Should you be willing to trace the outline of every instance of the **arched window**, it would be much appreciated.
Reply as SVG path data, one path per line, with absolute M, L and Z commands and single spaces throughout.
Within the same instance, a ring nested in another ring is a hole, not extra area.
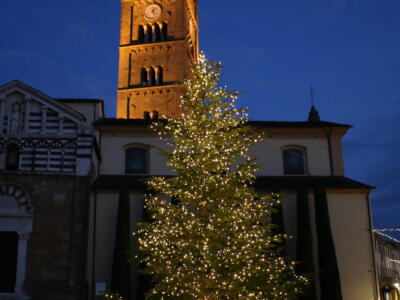
M 157 110 L 153 110 L 151 114 L 151 118 L 154 119 L 158 119 L 159 117 L 159 112 Z
M 145 33 L 145 41 L 143 42 L 148 43 L 152 42 L 153 36 L 153 31 L 151 26 L 149 25 L 146 26 L 147 30 Z
M 159 24 L 155 24 L 154 26 L 153 41 L 156 42 L 160 42 L 161 40 L 161 32 Z
M 162 25 L 161 36 L 161 41 L 167 41 L 168 39 L 168 24 L 165 22 L 164 21 Z
M 131 147 L 126 149 L 125 152 L 125 173 L 128 174 L 148 174 L 149 153 L 148 149 L 144 147 L 138 146 L 134 146 L 136 147 Z
M 306 160 L 306 153 L 304 148 L 300 147 L 288 147 L 283 150 L 283 154 L 284 172 L 285 175 L 302 175 L 306 174 L 307 167 Z
M 138 31 L 138 42 L 140 43 L 144 43 L 145 37 L 145 31 L 143 25 L 140 25 Z
M 143 113 L 144 120 L 145 119 L 151 119 L 151 117 L 150 112 L 146 111 Z
M 157 67 L 156 85 L 162 85 L 163 83 L 163 68 L 160 66 Z
M 19 169 L 20 151 L 18 145 L 14 144 L 10 144 L 7 149 L 6 156 L 6 170 L 17 170 Z
M 156 73 L 154 67 L 150 67 L 149 72 L 149 78 L 148 85 L 151 86 L 156 85 Z
M 146 86 L 148 85 L 148 74 L 146 68 L 142 68 L 141 71 L 141 85 Z

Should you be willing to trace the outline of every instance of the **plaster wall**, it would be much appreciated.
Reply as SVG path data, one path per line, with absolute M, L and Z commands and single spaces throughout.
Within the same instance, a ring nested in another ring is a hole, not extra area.
M 318 138 L 306 138 L 308 137 L 298 138 L 270 138 L 266 139 L 259 144 L 252 147 L 251 152 L 257 158 L 260 165 L 260 169 L 257 175 L 270 176 L 284 176 L 283 167 L 282 146 L 294 145 L 306 147 L 308 175 L 323 176 L 330 175 L 330 167 L 329 152 L 326 139 Z M 127 145 L 142 144 L 161 148 L 165 148 L 164 142 L 154 135 L 140 135 L 132 133 L 133 134 L 103 134 L 101 148 L 103 160 L 101 167 L 101 175 L 123 175 L 125 172 L 125 154 L 124 150 Z M 149 174 L 154 175 L 172 175 L 171 171 L 166 167 L 164 157 L 160 155 L 158 149 L 150 148 L 150 157 Z
M 353 192 L 349 190 L 328 190 L 328 201 L 331 225 L 341 280 L 343 300 L 375 300 L 373 255 L 370 232 L 367 193 L 363 191 Z M 119 191 L 99 191 L 97 199 L 96 271 L 96 282 L 106 282 L 108 287 L 111 280 L 114 245 Z M 297 215 L 297 199 L 296 192 L 292 190 L 282 191 L 284 223 L 286 233 L 294 238 L 287 241 L 288 255 L 295 259 L 296 255 Z M 130 191 L 131 207 L 131 221 L 132 231 L 135 231 L 135 224 L 143 219 L 143 193 L 139 191 Z M 314 259 L 314 265 L 318 266 L 317 243 L 317 237 L 315 220 L 314 199 L 311 189 L 309 193 L 310 221 L 313 239 Z M 132 274 L 137 274 L 137 265 L 132 263 Z M 137 289 L 137 280 L 132 279 L 134 293 Z M 319 272 L 316 267 L 315 273 Z
M 259 165 L 260 163 L 260 169 L 257 175 L 272 176 L 280 176 L 284 175 L 282 149 L 283 147 L 292 146 L 300 146 L 305 148 L 307 165 L 306 172 L 307 175 L 316 175 L 323 176 L 330 175 L 330 166 L 328 145 L 326 139 L 309 137 L 297 137 L 295 136 L 290 138 L 288 137 L 266 138 L 260 143 L 252 147 L 251 152 L 258 160 Z
M 133 134 L 130 136 L 117 136 L 115 137 L 103 135 L 101 148 L 103 160 L 101 166 L 101 175 L 121 175 L 125 174 L 125 148 L 130 145 L 144 145 L 165 148 L 164 142 L 153 136 L 142 136 Z M 149 148 L 150 153 L 149 158 L 149 174 L 154 175 L 169 175 L 173 173 L 166 166 L 164 157 L 162 156 L 156 148 Z
M 373 300 L 375 291 L 375 271 L 373 260 L 373 252 L 372 243 L 367 194 L 366 192 L 358 192 L 334 193 L 332 192 L 328 194 L 328 202 L 332 232 L 333 236 L 340 273 L 343 297 L 344 300 Z
M 96 203 L 97 207 L 96 223 L 95 262 L 95 282 L 105 282 L 108 289 L 110 287 L 112 272 L 112 267 L 116 234 L 116 228 L 118 211 L 119 195 L 119 191 L 101 191 L 97 193 Z M 136 230 L 136 224 L 142 220 L 143 216 L 144 195 L 140 192 L 130 191 L 130 212 L 132 233 Z M 91 282 L 92 275 L 93 235 L 90 233 L 88 252 L 88 272 L 87 277 L 89 282 Z M 133 277 L 132 280 L 132 288 L 133 292 L 137 290 L 137 264 L 133 261 L 131 264 Z M 93 220 L 94 204 L 95 198 L 93 193 L 91 200 L 91 220 Z M 93 233 L 93 226 L 90 226 L 90 232 Z
M 73 109 L 78 112 L 84 115 L 86 119 L 86 124 L 91 125 L 92 123 L 100 118 L 104 117 L 102 113 L 101 104 L 97 102 L 93 101 L 93 103 L 89 102 L 84 102 L 73 100 L 69 101 L 62 101 L 62 103 Z

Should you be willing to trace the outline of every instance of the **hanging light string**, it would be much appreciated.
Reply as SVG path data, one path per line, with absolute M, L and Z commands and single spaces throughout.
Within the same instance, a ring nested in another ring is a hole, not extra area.
M 397 228 L 393 229 L 375 229 L 376 232 L 379 232 L 377 231 L 382 232 L 400 232 L 400 228 Z
M 400 244 L 400 240 L 390 235 L 385 233 L 386 232 L 400 232 L 400 229 L 375 229 L 372 231 L 383 237 L 385 237 L 399 244 Z

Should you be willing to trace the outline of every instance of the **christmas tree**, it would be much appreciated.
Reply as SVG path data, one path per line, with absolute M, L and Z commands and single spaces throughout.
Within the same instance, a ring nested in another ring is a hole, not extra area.
M 172 299 L 292 299 L 306 283 L 305 277 L 296 275 L 294 263 L 281 255 L 280 247 L 286 238 L 284 234 L 277 234 L 273 224 L 269 222 L 278 202 L 277 197 L 261 197 L 252 186 L 256 178 L 257 164 L 248 153 L 249 148 L 261 140 L 261 136 L 246 125 L 248 118 L 246 110 L 236 108 L 235 104 L 238 93 L 219 86 L 221 64 L 214 62 L 208 62 L 202 54 L 193 69 L 191 78 L 185 82 L 187 93 L 182 99 L 183 114 L 181 118 L 157 122 L 152 126 L 168 144 L 172 151 L 162 151 L 167 160 L 167 164 L 177 175 L 169 178 L 157 177 L 148 181 L 152 193 L 146 196 L 146 208 L 152 221 L 139 224 L 139 229 L 136 233 L 140 251 L 139 259 L 145 266 L 144 273 L 152 275 L 155 285 L 146 298 Z

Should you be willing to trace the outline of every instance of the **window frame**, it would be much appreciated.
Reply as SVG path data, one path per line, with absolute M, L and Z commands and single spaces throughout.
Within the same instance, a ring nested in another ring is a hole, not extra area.
M 288 145 L 281 148 L 282 158 L 283 174 L 286 176 L 300 176 L 309 175 L 308 161 L 307 148 L 303 146 L 299 145 Z M 285 170 L 287 170 L 285 162 L 285 151 L 289 151 L 292 150 L 301 151 L 302 153 L 303 169 L 303 173 L 289 173 Z
M 148 145 L 140 144 L 130 144 L 125 146 L 124 147 L 123 152 L 124 158 L 124 162 L 123 166 L 124 174 L 129 175 L 148 175 L 150 172 L 150 148 Z M 139 149 L 144 151 L 145 153 L 145 169 L 142 171 L 137 170 L 139 171 L 132 170 L 134 171 L 128 171 L 128 151 L 134 149 Z

